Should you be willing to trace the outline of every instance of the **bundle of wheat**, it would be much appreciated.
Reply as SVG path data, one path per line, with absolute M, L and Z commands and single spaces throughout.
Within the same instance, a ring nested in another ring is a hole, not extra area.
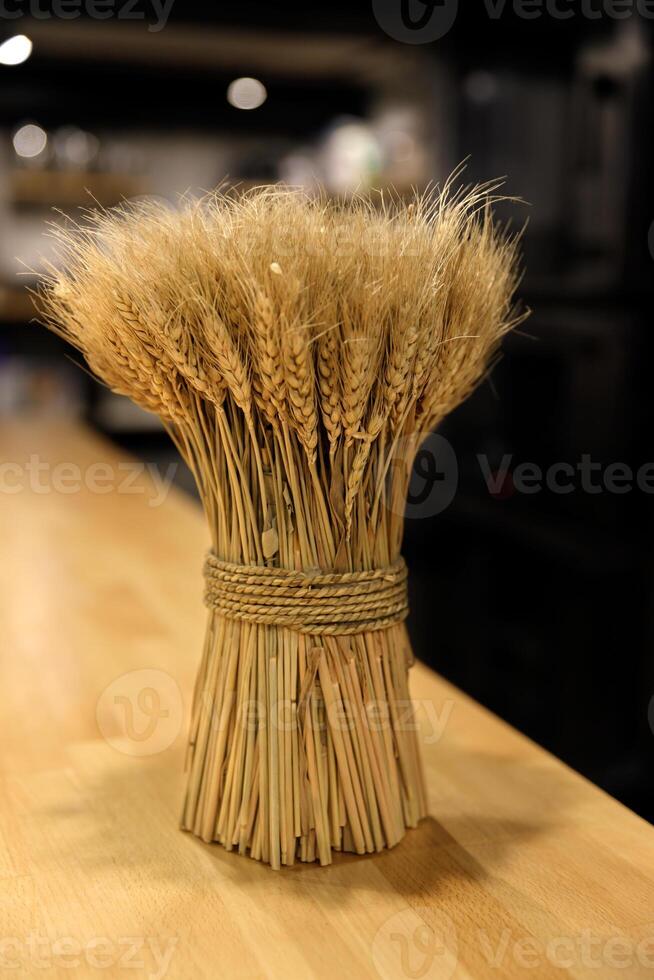
M 410 204 L 314 201 L 297 192 L 264 188 L 237 198 L 216 194 L 173 210 L 150 205 L 95 215 L 90 225 L 60 233 L 64 271 L 51 270 L 41 294 L 46 324 L 82 351 L 92 371 L 108 386 L 161 417 L 194 474 L 211 529 L 212 549 L 205 566 L 208 626 L 191 719 L 183 828 L 277 867 L 295 860 L 331 862 L 333 849 L 365 853 L 395 844 L 427 811 L 415 726 L 407 716 L 410 649 L 406 633 L 406 572 L 400 556 L 404 502 L 414 455 L 423 437 L 478 383 L 501 336 L 517 321 L 511 304 L 515 283 L 515 244 L 492 228 L 492 186 L 456 195 L 446 191 Z

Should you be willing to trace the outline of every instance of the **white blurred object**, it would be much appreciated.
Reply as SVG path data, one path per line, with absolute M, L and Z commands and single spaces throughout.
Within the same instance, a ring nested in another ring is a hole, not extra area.
M 266 101 L 267 95 L 267 91 L 264 85 L 257 79 L 249 77 L 241 77 L 231 82 L 227 90 L 227 99 L 230 104 L 236 108 L 243 110 L 251 110 L 259 107 Z
M 293 187 L 300 187 L 307 190 L 315 188 L 319 183 L 319 176 L 314 159 L 307 153 L 291 153 L 281 159 L 279 163 L 279 177 L 282 182 Z
M 420 112 L 413 106 L 400 103 L 387 103 L 379 107 L 373 118 L 372 127 L 382 153 L 384 178 L 390 183 L 401 189 L 414 185 L 424 184 L 429 178 L 429 172 L 424 144 L 424 125 Z
M 16 66 L 26 61 L 31 55 L 33 46 L 31 40 L 25 35 L 20 34 L 11 37 L 4 41 L 0 46 L 0 64 L 8 66 Z
M 328 189 L 336 193 L 348 193 L 369 187 L 375 177 L 380 173 L 382 157 L 379 145 L 372 130 L 366 123 L 356 120 L 344 120 L 335 124 L 325 139 L 323 151 L 323 165 L 325 181 Z
M 112 138 L 107 139 L 105 138 L 99 151 L 99 165 L 101 169 L 110 172 L 132 172 L 136 170 L 135 151 L 128 141 Z
M 59 128 L 54 134 L 52 140 L 57 160 L 62 165 L 85 169 L 97 157 L 100 143 L 97 137 L 92 134 L 73 126 Z
M 23 158 L 33 158 L 38 156 L 45 150 L 47 143 L 47 135 L 44 129 L 36 124 L 29 123 L 22 126 L 14 132 L 12 141 L 16 154 Z
M 68 368 L 53 367 L 45 363 L 33 363 L 19 356 L 0 360 L 0 417 L 13 416 L 19 413 L 37 413 L 67 417 L 79 417 L 82 410 L 82 401 L 80 387 L 80 379 L 76 376 L 77 372 Z
M 96 411 L 97 421 L 104 427 L 114 432 L 147 431 L 161 431 L 163 427 L 159 417 L 139 407 L 126 397 L 118 395 L 110 391 L 102 391 Z

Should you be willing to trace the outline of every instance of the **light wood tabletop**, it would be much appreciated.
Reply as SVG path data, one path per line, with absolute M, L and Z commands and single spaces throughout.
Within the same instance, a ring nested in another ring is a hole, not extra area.
M 0 423 L 0 666 L 0 974 L 16 976 L 198 978 L 354 978 L 627 977 L 654 977 L 654 829 L 419 663 L 412 670 L 432 815 L 394 849 L 373 857 L 339 856 L 332 866 L 297 865 L 279 872 L 178 831 L 187 720 L 204 627 L 201 569 L 207 538 L 199 507 L 188 497 L 164 485 L 169 473 L 140 471 L 135 462 L 81 428 L 58 422 Z

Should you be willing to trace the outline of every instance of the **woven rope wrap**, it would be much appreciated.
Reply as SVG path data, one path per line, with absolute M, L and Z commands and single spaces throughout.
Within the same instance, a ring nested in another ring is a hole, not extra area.
M 204 568 L 206 584 L 205 604 L 227 618 L 292 629 L 301 633 L 317 635 L 344 635 L 385 629 L 404 620 L 408 614 L 407 569 L 402 559 L 385 569 L 344 573 L 313 571 L 298 571 L 260 566 L 244 566 L 223 561 L 209 553 Z

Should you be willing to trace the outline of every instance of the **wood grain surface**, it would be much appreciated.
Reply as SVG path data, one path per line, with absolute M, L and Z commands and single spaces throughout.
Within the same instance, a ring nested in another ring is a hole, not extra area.
M 331 868 L 301 865 L 278 872 L 178 831 L 187 720 L 204 627 L 201 568 L 207 538 L 199 508 L 178 491 L 166 489 L 119 452 L 80 428 L 54 422 L 7 422 L 0 424 L 0 949 L 1 976 L 203 978 L 368 978 L 654 977 L 654 829 L 420 664 L 411 671 L 429 788 L 430 816 L 395 849 L 372 857 L 341 856 Z

